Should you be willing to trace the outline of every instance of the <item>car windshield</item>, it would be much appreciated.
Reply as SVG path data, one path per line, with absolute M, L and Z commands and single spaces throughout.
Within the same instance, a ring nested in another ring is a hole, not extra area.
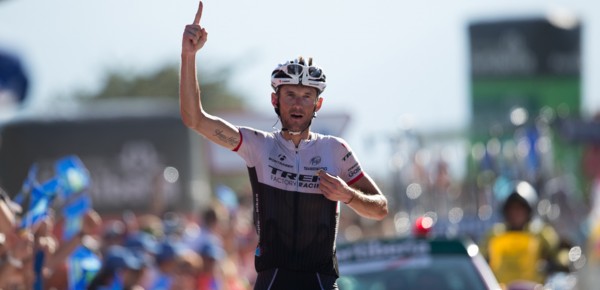
M 340 268 L 341 276 L 338 283 L 340 289 L 349 290 L 370 290 L 403 289 L 409 290 L 424 289 L 449 290 L 478 289 L 487 289 L 483 280 L 468 256 L 445 255 L 404 259 L 379 263 L 365 264 L 355 267 Z

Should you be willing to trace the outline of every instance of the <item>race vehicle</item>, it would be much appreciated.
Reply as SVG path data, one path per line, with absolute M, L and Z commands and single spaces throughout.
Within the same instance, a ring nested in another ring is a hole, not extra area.
M 502 289 L 484 258 L 480 255 L 478 246 L 473 242 L 467 239 L 431 238 L 427 236 L 427 226 L 423 227 L 423 219 L 418 219 L 419 227 L 418 234 L 413 237 L 369 240 L 337 245 L 337 253 L 340 275 L 338 285 L 340 289 L 349 290 L 371 290 L 402 289 L 413 290 L 422 289 L 453 290 Z M 432 223 L 425 218 L 425 224 L 430 227 Z

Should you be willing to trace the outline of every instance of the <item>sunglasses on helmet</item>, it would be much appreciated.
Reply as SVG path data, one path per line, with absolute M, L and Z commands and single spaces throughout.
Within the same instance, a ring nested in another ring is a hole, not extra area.
M 299 76 L 303 73 L 305 69 L 308 69 L 308 75 L 313 78 L 320 78 L 323 74 L 322 70 L 320 68 L 312 66 L 307 67 L 303 65 L 297 64 L 289 64 L 285 67 L 285 71 L 290 75 L 294 75 Z

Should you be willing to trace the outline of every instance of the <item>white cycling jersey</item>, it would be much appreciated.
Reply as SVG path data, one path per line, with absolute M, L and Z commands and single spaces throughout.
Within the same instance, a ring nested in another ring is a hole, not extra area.
M 362 177 L 363 173 L 359 162 L 346 142 L 340 138 L 311 132 L 309 140 L 304 140 L 296 147 L 292 141 L 284 139 L 280 131 L 268 132 L 240 126 L 240 143 L 234 150 L 244 159 L 248 168 L 254 201 L 254 223 L 260 240 L 257 247 L 255 264 L 257 272 L 278 268 L 294 271 L 315 272 L 330 275 L 339 276 L 335 251 L 335 242 L 337 234 L 339 218 L 339 203 L 329 200 L 323 196 L 319 189 L 319 178 L 316 172 L 321 169 L 334 176 L 338 176 L 350 185 Z

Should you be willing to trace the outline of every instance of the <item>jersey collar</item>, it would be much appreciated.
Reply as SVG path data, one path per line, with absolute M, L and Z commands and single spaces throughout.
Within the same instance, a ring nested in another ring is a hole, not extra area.
M 283 137 L 283 132 L 279 131 L 275 134 L 277 139 L 282 145 L 288 149 L 293 150 L 302 149 L 312 145 L 317 139 L 317 134 L 313 132 L 309 132 L 309 138 L 307 139 L 302 139 L 298 146 L 297 148 L 292 141 L 293 140 L 288 140 Z

